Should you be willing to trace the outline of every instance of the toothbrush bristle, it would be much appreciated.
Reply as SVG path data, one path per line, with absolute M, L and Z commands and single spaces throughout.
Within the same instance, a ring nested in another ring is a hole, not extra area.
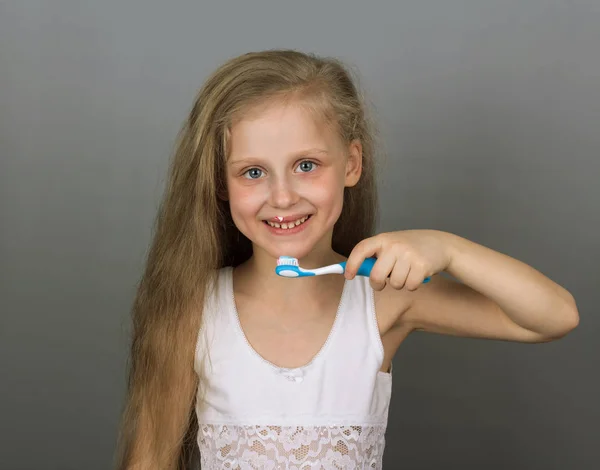
M 277 261 L 277 265 L 291 265 L 298 266 L 299 264 L 297 259 L 293 257 L 285 256 L 280 256 Z

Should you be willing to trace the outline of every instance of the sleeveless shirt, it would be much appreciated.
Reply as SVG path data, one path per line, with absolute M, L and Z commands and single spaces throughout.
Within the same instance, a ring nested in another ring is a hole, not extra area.
M 279 367 L 260 356 L 247 341 L 239 320 L 234 299 L 232 276 L 233 267 L 219 269 L 216 287 L 207 292 L 196 350 L 195 369 L 200 378 L 195 409 L 199 427 L 197 438 L 203 470 L 222 469 L 381 469 L 392 383 L 390 373 L 380 371 L 383 362 L 384 352 L 375 314 L 373 291 L 366 277 L 358 276 L 351 280 L 346 280 L 333 325 L 325 343 L 309 363 L 301 367 L 289 369 Z

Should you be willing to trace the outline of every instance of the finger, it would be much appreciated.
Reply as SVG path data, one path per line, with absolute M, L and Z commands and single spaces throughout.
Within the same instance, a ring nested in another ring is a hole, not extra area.
M 407 277 L 405 285 L 407 290 L 414 291 L 420 287 L 427 276 L 425 268 L 421 263 L 413 263 Z
M 381 249 L 381 242 L 378 236 L 374 236 L 363 240 L 356 245 L 351 252 L 346 262 L 345 276 L 348 280 L 354 278 L 361 264 L 367 258 L 376 255 Z
M 385 255 L 385 254 L 378 258 L 373 267 L 370 274 L 370 283 L 373 289 L 379 291 L 385 288 L 387 279 L 390 275 L 393 270 L 395 265 L 397 261 L 395 257 L 391 255 Z
M 400 260 L 396 262 L 396 263 L 392 272 L 390 276 L 389 283 L 393 288 L 399 290 L 404 288 L 408 276 L 410 271 L 410 264 L 409 264 Z

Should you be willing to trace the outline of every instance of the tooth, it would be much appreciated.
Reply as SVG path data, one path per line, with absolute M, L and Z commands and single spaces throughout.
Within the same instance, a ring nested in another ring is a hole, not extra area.
M 267 222 L 271 227 L 283 229 L 285 230 L 293 228 L 305 222 L 309 217 L 310 216 L 305 216 L 292 222 L 282 223 L 281 224 L 276 222 L 268 221 Z M 279 218 L 281 217 L 276 217 Z

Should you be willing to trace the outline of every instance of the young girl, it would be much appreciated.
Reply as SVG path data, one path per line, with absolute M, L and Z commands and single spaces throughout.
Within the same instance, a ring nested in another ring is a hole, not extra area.
M 381 468 L 391 388 L 391 365 L 395 352 L 410 333 L 419 330 L 461 336 L 525 342 L 542 342 L 560 338 L 578 325 L 578 310 L 570 293 L 528 265 L 452 234 L 434 230 L 410 230 L 373 235 L 376 207 L 373 140 L 363 104 L 348 71 L 337 61 L 291 51 L 269 51 L 243 55 L 224 64 L 206 81 L 182 131 L 145 270 L 134 305 L 130 380 L 120 442 L 120 469 L 163 470 L 183 468 L 191 450 L 199 449 L 203 469 L 298 469 Z M 279 255 L 296 257 L 303 268 L 314 268 L 347 260 L 346 274 L 288 279 L 274 273 Z M 355 275 L 366 257 L 378 258 L 369 277 Z M 446 271 L 460 283 L 436 274 Z

